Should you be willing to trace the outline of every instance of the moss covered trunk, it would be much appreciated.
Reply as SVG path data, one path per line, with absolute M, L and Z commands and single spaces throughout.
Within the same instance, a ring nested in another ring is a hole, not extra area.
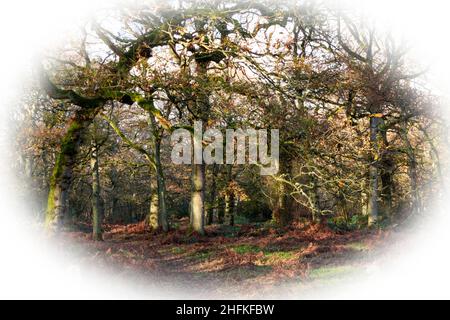
M 76 163 L 76 159 L 84 131 L 90 124 L 98 111 L 94 110 L 80 110 L 69 122 L 68 128 L 61 142 L 59 153 L 57 155 L 50 182 L 45 222 L 46 228 L 50 229 L 62 227 L 64 225 L 68 210 L 68 198 L 73 176 L 73 170 Z

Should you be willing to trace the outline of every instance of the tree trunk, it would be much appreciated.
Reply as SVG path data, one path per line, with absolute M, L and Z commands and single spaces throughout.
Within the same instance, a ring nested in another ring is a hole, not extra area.
M 380 118 L 376 117 L 370 117 L 370 141 L 371 145 L 372 153 L 370 161 L 369 174 L 369 187 L 370 189 L 368 215 L 369 213 L 368 221 L 368 225 L 371 226 L 377 222 L 379 213 L 378 200 L 379 193 L 378 192 L 378 159 L 379 155 L 378 148 L 378 140 L 379 126 Z
M 228 225 L 233 226 L 234 224 L 235 203 L 235 197 L 233 192 L 227 192 L 225 196 L 225 209 L 224 213 L 225 223 Z
M 367 177 L 364 177 L 364 179 L 361 179 L 361 195 L 360 193 L 361 201 L 361 214 L 364 216 L 368 216 L 368 201 L 367 182 Z
M 382 186 L 381 191 L 381 195 L 383 206 L 384 212 L 387 217 L 390 217 L 392 214 L 394 189 L 393 188 L 393 166 L 390 159 L 383 159 L 381 163 L 381 171 L 380 175 Z
M 111 209 L 109 210 L 108 219 L 113 219 L 111 220 L 115 222 L 119 221 L 120 217 L 120 211 L 118 210 L 118 206 L 119 198 L 115 195 L 117 194 L 118 182 L 118 174 L 116 168 L 113 166 L 110 171 L 109 178 L 110 179 L 112 188 L 111 189 Z
M 211 225 L 216 220 L 217 212 L 217 186 L 216 177 L 218 173 L 218 167 L 217 163 L 212 165 L 211 180 L 211 187 L 209 203 L 207 215 L 207 225 Z
M 152 155 L 154 162 L 154 169 L 155 173 L 154 178 L 151 174 L 151 187 L 150 206 L 150 210 L 147 221 L 151 229 L 155 230 L 161 227 L 164 232 L 167 232 L 169 228 L 167 216 L 166 197 L 166 189 L 163 169 L 162 166 L 160 153 L 161 149 L 161 137 L 154 115 L 150 114 L 149 117 L 149 123 L 151 134 Z
M 61 142 L 61 148 L 56 158 L 55 164 L 50 181 L 45 223 L 47 229 L 59 228 L 63 226 L 68 210 L 67 206 L 69 190 L 72 182 L 73 170 L 76 161 L 76 157 L 79 151 L 79 146 L 82 140 L 82 134 L 95 117 L 96 110 L 82 110 L 69 122 L 69 126 Z
M 150 204 L 149 213 L 147 219 L 147 223 L 152 230 L 156 230 L 160 227 L 159 210 L 159 206 L 160 200 L 159 202 L 158 184 L 157 180 L 154 176 L 150 175 Z M 152 174 L 153 169 L 150 169 Z
M 234 225 L 235 224 L 235 220 L 238 214 L 238 212 L 240 201 L 239 195 L 235 195 L 233 205 L 233 209 L 232 220 L 230 224 L 230 225 Z
M 161 140 L 160 136 L 156 137 L 155 136 L 154 153 L 156 170 L 157 188 L 159 205 L 158 209 L 159 223 L 165 233 L 170 229 L 169 228 L 166 201 L 166 188 L 164 174 L 161 161 L 160 154 Z
M 292 202 L 289 193 L 286 189 L 286 185 L 284 183 L 279 186 L 278 192 L 278 197 L 277 202 L 274 209 L 273 216 L 274 220 L 277 225 L 282 227 L 287 226 L 292 223 L 292 219 L 293 219 L 291 211 L 291 206 Z
M 194 135 L 193 140 L 194 150 L 193 154 L 194 156 L 194 160 L 192 163 L 192 174 L 191 178 L 192 182 L 191 201 L 191 225 L 192 229 L 202 235 L 206 232 L 204 230 L 205 218 L 205 165 L 202 160 L 200 164 L 195 161 L 195 146 L 198 145 L 201 149 L 202 145 L 202 136 L 198 137 Z M 195 103 L 194 107 L 196 115 L 195 119 L 202 121 L 203 130 L 205 129 L 209 118 L 210 107 L 209 98 L 209 93 L 207 90 L 203 90 L 197 93 L 198 97 L 197 101 Z M 208 60 L 197 60 L 196 70 L 201 81 L 208 81 L 207 72 Z
M 412 203 L 413 213 L 419 213 L 422 209 L 422 205 L 418 189 L 417 176 L 417 163 L 415 157 L 416 156 L 412 153 L 409 157 L 409 167 L 408 171 L 410 180 L 410 185 L 412 197 Z
M 283 181 L 277 181 L 278 186 L 276 203 L 273 212 L 273 219 L 277 225 L 283 227 L 288 225 L 292 223 L 293 217 L 291 210 L 292 208 L 291 186 Z M 289 180 L 292 175 L 292 166 L 291 161 L 285 158 L 280 159 L 280 174 L 284 179 Z
M 221 196 L 218 200 L 217 217 L 218 218 L 216 220 L 218 224 L 222 224 L 224 223 L 225 207 L 225 202 L 223 198 Z
M 101 224 L 103 216 L 100 195 L 100 180 L 99 176 L 98 153 L 98 147 L 94 142 L 91 149 L 91 160 L 92 182 L 92 199 L 91 197 L 92 207 L 93 240 L 99 241 L 103 240 L 102 235 L 102 228 Z
M 312 187 L 309 193 L 309 196 L 311 200 L 312 206 L 313 207 L 311 211 L 311 218 L 312 222 L 316 223 L 320 223 L 322 219 L 322 215 L 321 212 L 322 210 L 320 205 L 319 190 L 317 180 L 315 176 L 311 176 L 311 179 Z
M 194 231 L 198 232 L 200 234 L 204 235 L 204 216 L 205 212 L 204 203 L 204 197 L 205 175 L 205 164 L 193 164 L 192 171 L 192 181 L 191 204 L 191 225 Z
M 392 213 L 393 206 L 394 184 L 393 176 L 395 164 L 388 149 L 389 149 L 389 144 L 387 136 L 387 129 L 383 128 L 381 131 L 382 138 L 384 151 L 382 154 L 380 163 L 380 178 L 382 186 L 381 189 L 381 197 L 383 205 L 383 210 L 386 217 L 391 217 Z M 385 125 L 384 119 L 380 119 L 383 126 Z
M 421 201 L 418 190 L 417 173 L 417 162 L 413 147 L 408 137 L 408 130 L 407 123 L 403 123 L 402 136 L 404 141 L 406 145 L 407 154 L 408 158 L 408 173 L 410 180 L 410 191 L 412 200 L 411 203 L 412 213 L 415 214 L 420 212 L 422 207 Z

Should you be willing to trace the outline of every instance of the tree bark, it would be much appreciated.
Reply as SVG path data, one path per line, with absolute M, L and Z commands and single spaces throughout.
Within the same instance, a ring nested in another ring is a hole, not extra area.
M 192 183 L 191 200 L 191 226 L 194 231 L 200 234 L 205 234 L 204 228 L 205 220 L 205 165 L 202 160 L 200 164 L 196 163 L 194 155 L 194 160 L 192 166 L 192 174 L 191 179 Z M 198 99 L 194 105 L 197 120 L 202 120 L 203 131 L 209 118 L 210 107 L 208 90 L 204 90 L 199 92 L 198 93 Z M 207 70 L 208 60 L 204 61 L 196 60 L 197 65 L 196 69 L 199 77 L 202 81 L 206 81 L 207 77 Z M 194 147 L 197 143 L 202 147 L 202 141 L 197 141 L 199 137 L 193 137 Z
M 379 163 L 381 172 L 380 171 L 381 189 L 381 197 L 383 205 L 383 210 L 386 217 L 391 217 L 392 213 L 393 206 L 394 184 L 393 176 L 395 164 L 388 149 L 389 149 L 389 144 L 387 136 L 387 129 L 383 128 L 381 131 L 382 138 L 384 151 L 382 154 L 381 159 Z M 386 123 L 382 120 L 383 125 Z
M 276 197 L 277 197 L 273 212 L 273 218 L 276 224 L 282 227 L 286 226 L 292 223 L 293 217 L 292 212 L 291 212 L 293 200 L 291 196 L 291 186 L 283 181 L 277 181 L 278 187 Z M 280 176 L 284 177 L 287 181 L 290 179 L 292 167 L 291 161 L 285 157 L 280 159 Z
M 376 223 L 378 219 L 379 212 L 378 199 L 379 194 L 378 191 L 378 179 L 379 175 L 378 170 L 378 140 L 379 126 L 380 118 L 376 117 L 370 117 L 370 141 L 372 152 L 370 161 L 369 174 L 369 185 L 370 191 L 369 200 L 368 215 L 369 213 L 368 221 L 368 225 L 370 226 Z
M 210 225 L 216 221 L 217 211 L 217 184 L 216 177 L 218 173 L 218 167 L 217 163 L 212 165 L 211 180 L 211 187 L 209 203 L 207 215 L 207 220 L 205 224 Z
M 411 202 L 411 206 L 413 214 L 420 213 L 422 206 L 420 196 L 418 191 L 417 172 L 417 160 L 414 151 L 414 149 L 408 137 L 408 130 L 407 123 L 403 123 L 402 136 L 404 141 L 406 145 L 406 151 L 408 159 L 408 173 L 410 181 L 410 191 L 412 200 Z
M 218 200 L 217 217 L 216 221 L 217 221 L 218 224 L 223 224 L 224 222 L 225 207 L 225 203 L 224 198 L 220 197 Z
M 192 181 L 191 204 L 191 226 L 193 230 L 203 235 L 204 233 L 204 218 L 205 214 L 204 201 L 205 172 L 205 164 L 193 164 L 192 171 Z
M 228 225 L 233 226 L 234 224 L 235 204 L 235 197 L 233 192 L 227 192 L 225 196 L 225 210 L 224 214 L 225 222 Z
M 367 177 L 364 177 L 364 179 L 361 179 L 361 195 L 360 193 L 361 201 L 361 214 L 364 216 L 368 216 L 368 201 L 367 182 Z
M 279 187 L 278 192 L 278 197 L 277 202 L 274 209 L 273 216 L 274 220 L 277 225 L 282 227 L 287 226 L 292 223 L 293 218 L 291 211 L 291 206 L 292 202 L 288 192 L 286 189 L 286 184 L 282 183 Z
M 234 225 L 235 224 L 235 220 L 238 214 L 238 210 L 240 202 L 240 198 L 239 195 L 235 195 L 234 197 L 233 208 L 232 220 L 230 224 L 230 225 Z
M 161 140 L 159 136 L 155 142 L 155 163 L 156 169 L 157 187 L 159 206 L 159 211 L 158 215 L 160 224 L 164 232 L 168 232 L 169 228 L 166 201 L 166 188 L 164 175 L 160 155 L 160 150 Z
M 387 217 L 390 217 L 392 214 L 394 189 L 393 188 L 393 166 L 390 159 L 382 159 L 381 164 L 381 170 L 380 177 L 382 186 L 381 191 L 381 197 L 383 205 L 384 212 Z
M 410 185 L 412 197 L 412 203 L 413 213 L 420 213 L 422 206 L 421 200 L 418 189 L 417 174 L 417 164 L 414 153 L 413 154 L 409 156 L 410 161 L 409 162 L 409 171 Z
M 311 176 L 312 187 L 310 193 L 309 197 L 310 196 L 313 207 L 311 211 L 311 218 L 312 222 L 316 223 L 320 223 L 322 219 L 322 215 L 321 212 L 322 210 L 320 205 L 319 190 L 318 186 L 317 179 L 315 176 Z
M 69 126 L 61 142 L 61 148 L 56 158 L 55 164 L 50 181 L 45 223 L 47 229 L 58 229 L 63 226 L 68 212 L 68 200 L 69 190 L 71 186 L 73 174 L 73 169 L 76 163 L 76 157 L 79 151 L 79 147 L 82 140 L 82 136 L 85 130 L 90 124 L 98 111 L 93 109 L 85 110 L 83 109 L 76 114 L 73 119 L 69 122 Z
M 159 202 L 160 204 L 158 189 L 158 183 L 156 178 L 151 175 L 150 178 L 151 179 L 150 186 L 150 204 L 149 213 L 147 219 L 147 223 L 150 227 L 152 230 L 156 230 L 160 227 L 159 210 Z M 154 170 L 150 169 L 151 173 Z
M 151 134 L 151 143 L 152 149 L 151 154 L 147 154 L 150 164 L 150 177 L 151 181 L 150 186 L 150 206 L 148 215 L 146 219 L 149 226 L 153 231 L 161 227 L 164 232 L 169 231 L 169 226 L 167 217 L 166 196 L 166 191 L 164 175 L 161 160 L 161 135 L 158 128 L 154 114 L 150 114 L 148 123 L 149 123 Z M 154 175 L 151 174 L 154 170 Z
M 101 202 L 100 195 L 100 179 L 99 175 L 98 152 L 98 147 L 94 141 L 91 150 L 91 160 L 92 182 L 92 196 L 91 200 L 92 204 L 92 208 L 93 240 L 99 241 L 103 240 L 102 233 L 102 224 L 101 226 L 103 215 Z

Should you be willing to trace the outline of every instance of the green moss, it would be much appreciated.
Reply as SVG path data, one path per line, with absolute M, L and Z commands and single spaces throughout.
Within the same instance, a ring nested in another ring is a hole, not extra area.
M 289 260 L 295 258 L 295 256 L 294 252 L 290 251 L 280 251 L 278 252 L 270 252 L 264 253 L 266 257 L 270 259 L 283 260 Z
M 55 166 L 53 170 L 51 179 L 50 183 L 53 187 L 61 177 L 64 169 L 67 163 L 67 158 L 75 156 L 78 137 L 78 133 L 82 128 L 81 124 L 75 120 L 69 127 L 61 142 L 61 149 L 56 159 Z
M 232 248 L 233 251 L 239 254 L 256 254 L 262 252 L 266 261 L 271 260 L 287 260 L 291 259 L 295 257 L 295 252 L 291 250 L 284 250 L 272 247 L 265 248 L 261 248 L 257 246 L 244 244 L 243 245 L 239 245 Z
M 322 267 L 315 269 L 312 270 L 309 275 L 311 279 L 318 280 L 325 280 L 329 279 L 342 277 L 347 275 L 353 272 L 356 269 L 352 266 L 346 265 L 343 265 L 339 266 L 330 266 Z
M 274 252 L 264 253 L 264 255 L 262 258 L 258 259 L 256 263 L 259 265 L 266 266 L 270 266 L 268 265 L 283 263 L 296 258 L 295 254 L 292 252 L 282 251 L 280 252 Z
M 243 244 L 244 245 L 239 245 L 232 248 L 233 251 L 239 254 L 256 253 L 263 251 L 260 247 L 251 245 Z
M 64 157 L 61 153 L 59 154 L 58 154 L 52 174 L 52 176 L 50 182 L 50 184 L 53 188 L 57 183 L 57 182 L 62 175 L 64 165 L 63 167 L 63 165 L 65 162 L 63 158 Z
M 179 247 L 173 247 L 171 248 L 170 249 L 170 253 L 178 255 L 180 254 L 184 254 L 186 252 L 185 248 Z
M 73 121 L 70 125 L 68 129 L 61 142 L 61 150 L 57 156 L 50 181 L 50 189 L 47 201 L 47 206 L 45 224 L 48 229 L 53 222 L 56 217 L 55 208 L 56 210 L 55 197 L 56 187 L 60 181 L 67 164 L 68 159 L 75 156 L 77 151 L 76 149 L 79 132 L 82 128 L 82 125 L 77 121 Z
M 356 251 L 365 251 L 369 249 L 367 245 L 365 243 L 361 242 L 353 242 L 355 243 L 351 243 L 344 246 L 347 248 Z
M 47 229 L 51 227 L 51 225 L 55 218 L 55 190 L 54 186 L 51 186 L 48 197 L 47 203 L 47 207 L 45 221 L 45 226 Z
M 81 129 L 82 129 L 82 125 L 79 122 L 76 121 L 72 122 L 68 129 L 66 134 L 63 139 L 61 145 L 61 152 L 59 153 L 66 155 L 74 155 L 76 152 L 76 145 L 78 138 L 78 134 Z
M 197 252 L 192 255 L 192 258 L 196 260 L 206 260 L 210 259 L 213 254 L 211 251 L 199 251 L 201 252 Z

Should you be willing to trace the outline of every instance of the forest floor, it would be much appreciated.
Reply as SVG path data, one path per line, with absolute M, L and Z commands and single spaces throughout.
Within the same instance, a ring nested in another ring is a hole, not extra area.
M 114 273 L 137 274 L 159 282 L 163 286 L 169 283 L 177 283 L 180 287 L 187 288 L 193 293 L 207 293 L 216 296 L 228 295 L 245 293 L 247 297 L 263 296 L 265 292 L 270 292 L 274 287 L 295 281 L 306 286 L 333 281 L 370 267 L 371 263 L 389 243 L 395 231 L 378 229 L 347 232 L 337 232 L 323 225 L 300 224 L 283 230 L 266 224 L 249 224 L 232 226 L 214 225 L 206 227 L 206 237 L 188 233 L 188 219 L 181 219 L 176 225 L 176 229 L 166 234 L 148 232 L 142 223 L 129 225 L 109 225 L 105 226 L 104 241 L 98 242 L 92 241 L 88 226 L 82 226 L 76 231 L 66 231 L 63 240 L 71 239 L 72 243 L 83 246 L 82 258 L 86 262 L 93 262 L 101 267 L 114 269 Z

